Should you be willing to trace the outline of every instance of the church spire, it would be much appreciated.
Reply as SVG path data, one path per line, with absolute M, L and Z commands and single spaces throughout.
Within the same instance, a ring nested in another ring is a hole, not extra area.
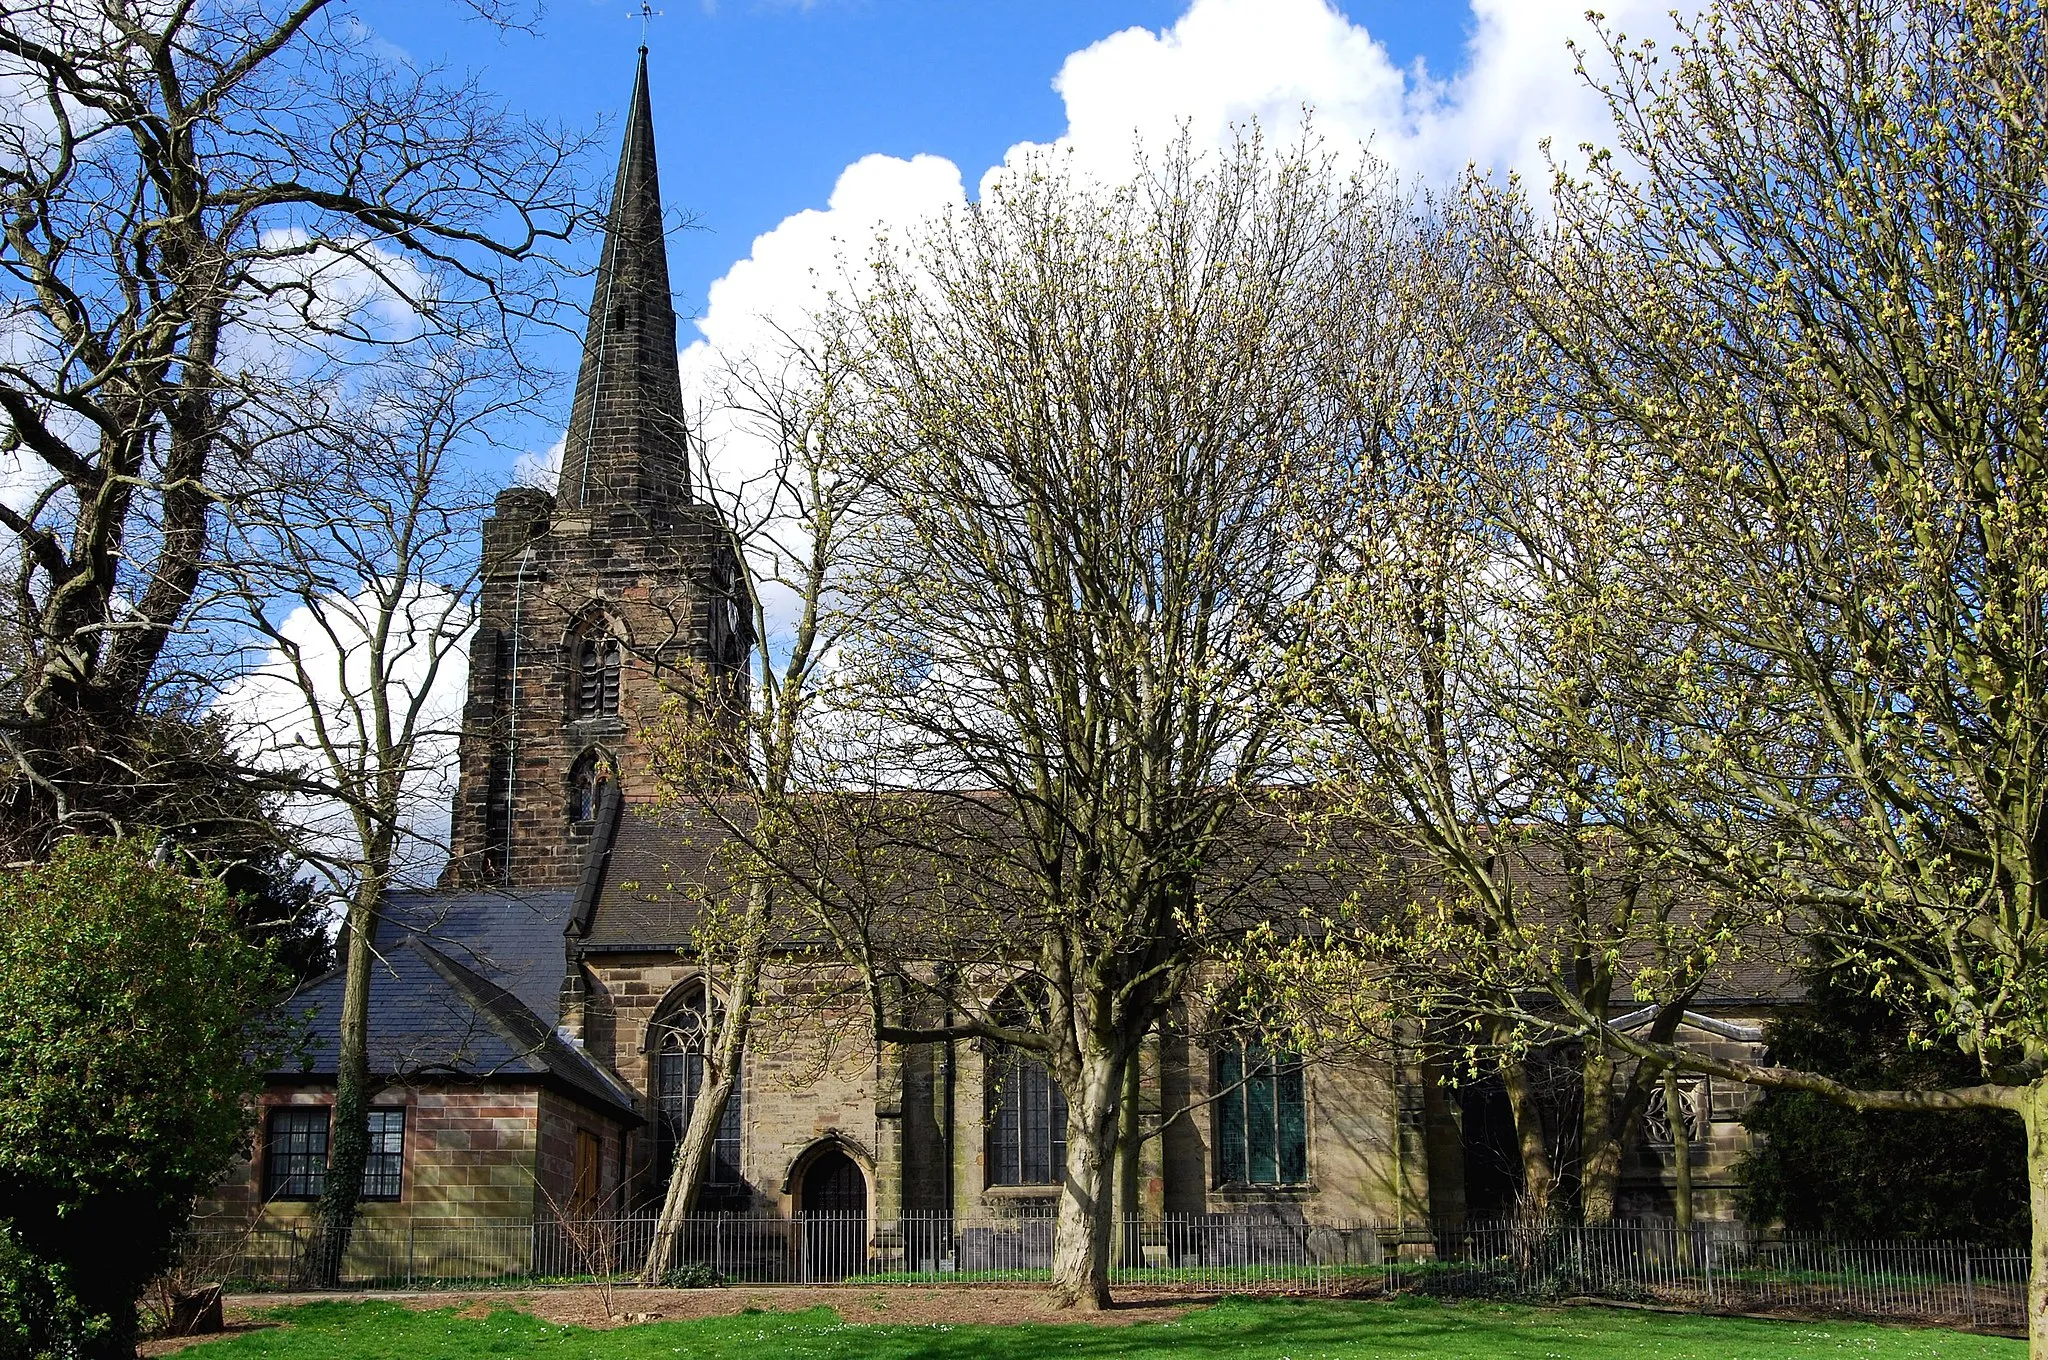
M 688 446 L 677 363 L 676 320 L 670 291 L 648 84 L 647 49 L 642 46 L 565 445 L 557 500 L 563 510 L 647 510 L 677 506 L 689 500 Z

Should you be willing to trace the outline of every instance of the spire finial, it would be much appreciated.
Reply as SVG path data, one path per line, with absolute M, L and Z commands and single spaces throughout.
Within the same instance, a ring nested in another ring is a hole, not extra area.
M 637 10 L 632 12 L 640 18 L 642 32 L 639 53 L 644 58 L 648 52 L 647 40 L 649 23 L 652 19 L 663 16 L 664 11 L 652 8 L 650 0 L 641 0 Z

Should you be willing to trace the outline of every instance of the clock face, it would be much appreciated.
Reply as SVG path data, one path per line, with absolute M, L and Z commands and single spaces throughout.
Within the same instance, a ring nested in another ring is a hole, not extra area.
M 729 595 L 713 600 L 711 623 L 711 650 L 715 659 L 726 664 L 738 664 L 743 650 L 740 609 L 736 600 Z

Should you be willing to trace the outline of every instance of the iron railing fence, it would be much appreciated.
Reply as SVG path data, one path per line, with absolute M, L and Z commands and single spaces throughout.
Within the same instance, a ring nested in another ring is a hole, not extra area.
M 1702 1224 L 1683 1232 L 1667 1222 L 1574 1226 L 1522 1223 L 1411 1226 L 1310 1224 L 1273 1215 L 1242 1214 L 1133 1219 L 1118 1223 L 1112 1246 L 1111 1284 L 1235 1292 L 1420 1293 L 1536 1301 L 1585 1297 L 1727 1312 L 1781 1311 L 2004 1328 L 2023 1327 L 2028 1260 L 2024 1249 L 1923 1241 L 1857 1241 L 1756 1232 L 1737 1224 Z M 656 1223 L 651 1216 L 517 1220 L 378 1216 L 359 1221 L 337 1273 L 316 1271 L 324 1256 L 311 1223 L 263 1222 L 243 1228 L 196 1227 L 187 1246 L 185 1268 L 244 1288 L 310 1288 L 323 1272 L 341 1288 L 418 1287 L 633 1278 L 648 1255 Z M 858 1212 L 781 1215 L 722 1213 L 691 1216 L 678 1229 L 670 1281 L 677 1284 L 1026 1283 L 1050 1278 L 1054 1223 L 1043 1216 L 977 1217 L 919 1213 L 875 1224 Z

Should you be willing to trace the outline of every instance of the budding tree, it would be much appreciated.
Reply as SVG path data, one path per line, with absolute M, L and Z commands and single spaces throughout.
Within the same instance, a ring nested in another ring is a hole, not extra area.
M 1655 703 L 1621 704 L 1606 672 L 1614 659 L 1671 645 L 1629 595 L 1627 564 L 1673 543 L 1639 512 L 1628 467 L 1555 409 L 1543 349 L 1530 343 L 1490 227 L 1529 231 L 1527 218 L 1459 199 L 1416 202 L 1391 262 L 1376 257 L 1343 273 L 1346 303 L 1364 318 L 1351 351 L 1332 354 L 1333 391 L 1352 431 L 1339 476 L 1344 512 L 1322 588 L 1297 601 L 1300 751 L 1319 788 L 1307 815 L 1332 829 L 1359 888 L 1316 935 L 1286 941 L 1274 966 L 1290 979 L 1305 1025 L 1356 1029 L 1358 1039 L 1382 1043 L 1394 1018 L 1421 1024 L 1449 1063 L 1498 1075 L 1507 1096 L 1521 1161 L 1522 1211 L 1541 1218 L 1563 1210 L 1559 1187 L 1576 1180 L 1579 1210 L 1589 1222 L 1612 1217 L 1627 1144 L 1659 1085 L 1659 1065 L 1628 1061 L 1578 1013 L 1608 1018 L 1654 1006 L 1649 1035 L 1668 1042 L 1692 997 L 1733 951 L 1732 925 L 1711 890 L 1678 871 L 1643 818 L 1618 816 L 1608 792 L 1620 774 L 1581 735 L 1598 727 L 1610 749 L 1654 746 L 1664 734 Z M 1575 998 L 1575 1014 L 1532 1015 L 1523 998 L 1555 988 Z M 1576 1072 L 1560 1103 L 1538 1087 L 1563 1057 Z
M 788 344 L 726 364 L 716 395 L 724 454 L 741 469 L 723 497 L 748 567 L 750 616 L 731 629 L 750 677 L 713 667 L 686 667 L 650 736 L 658 791 L 656 812 L 686 811 L 720 830 L 727 840 L 708 888 L 706 920 L 694 942 L 699 961 L 723 964 L 703 1082 L 691 1103 L 642 1279 L 656 1283 L 669 1266 L 679 1227 L 696 1202 L 749 1040 L 779 912 L 810 913 L 822 888 L 806 867 L 830 862 L 825 848 L 847 833 L 830 795 L 837 786 L 829 712 L 835 687 L 834 652 L 847 625 L 841 577 L 850 546 L 862 533 L 869 481 L 846 457 L 844 367 L 828 343 Z M 743 466 L 765 452 L 764 467 Z
M 1684 528 L 1684 551 L 1642 558 L 1630 586 L 1680 642 L 1632 677 L 1624 657 L 1608 673 L 1637 694 L 1661 693 L 1671 738 L 1654 749 L 1624 750 L 1590 727 L 1580 734 L 1592 758 L 1618 767 L 1614 798 L 1659 823 L 1692 872 L 1786 915 L 1826 954 L 1860 969 L 1868 986 L 1913 1009 L 1925 1040 L 1953 1044 L 1974 1060 L 1982 1082 L 1948 1089 L 1872 1091 L 1809 1073 L 1638 1049 L 1745 1081 L 1812 1090 L 1860 1108 L 2008 1108 L 2026 1119 L 2034 1229 L 2031 1354 L 2048 1357 L 2048 1016 L 2041 985 L 2048 951 L 2048 474 L 2048 272 L 2048 223 L 2039 188 L 2048 178 L 2048 19 L 2038 7 L 1977 0 L 1726 0 L 1657 60 L 1616 47 L 1609 93 L 1619 150 L 1585 181 L 1559 184 L 1554 241 L 1521 254 L 1537 280 L 1528 309 L 1578 406 L 1637 467 L 1655 521 Z
M 887 909 L 838 919 L 839 944 L 867 967 L 881 1039 L 910 1042 L 976 1037 L 1012 1046 L 1045 1063 L 1068 1101 L 1052 1286 L 1062 1305 L 1095 1308 L 1107 1302 L 1117 1121 L 1131 1063 L 1263 872 L 1248 792 L 1281 775 L 1282 662 L 1267 627 L 1315 569 L 1294 547 L 1324 522 L 1314 496 L 1330 434 L 1313 358 L 1349 318 L 1327 306 L 1332 242 L 1359 219 L 1316 156 L 1276 154 L 1252 139 L 1208 159 L 1182 145 L 1143 165 L 1132 183 L 1101 188 L 1051 158 L 1012 169 L 974 205 L 877 254 L 872 275 L 840 309 L 862 402 L 853 448 L 875 484 L 878 523 L 861 556 L 857 630 L 849 637 L 863 721 L 885 756 L 873 765 L 925 790 L 903 801 Z

